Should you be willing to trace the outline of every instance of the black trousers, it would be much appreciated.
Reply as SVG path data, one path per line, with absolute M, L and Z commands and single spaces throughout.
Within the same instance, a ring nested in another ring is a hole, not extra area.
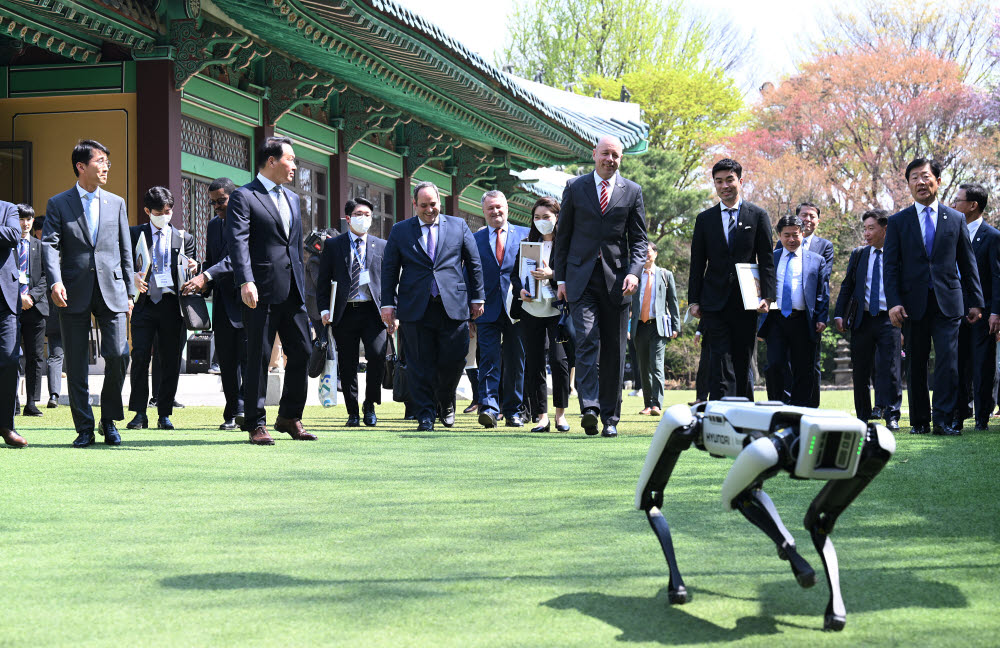
M 955 418 L 959 420 L 964 420 L 974 413 L 975 423 L 981 425 L 987 425 L 995 403 L 995 395 L 997 387 L 996 354 L 996 341 L 989 331 L 988 315 L 971 325 L 963 319 L 960 324 L 958 346 L 958 367 L 959 379 Z
M 50 313 L 49 317 L 55 319 L 55 327 L 47 326 L 46 338 L 47 342 L 46 370 L 47 376 L 47 383 L 50 396 L 58 397 L 61 392 L 64 355 L 62 337 L 58 325 L 58 313 Z M 55 309 L 54 305 L 50 307 Z
M 524 398 L 531 421 L 547 411 L 548 392 L 546 377 L 546 342 L 548 346 L 548 363 L 552 372 L 553 407 L 558 408 L 567 408 L 570 392 L 569 367 L 565 345 L 556 342 L 559 315 L 539 318 L 524 312 L 519 322 L 525 353 Z
M 387 334 L 378 309 L 374 301 L 369 300 L 355 303 L 348 302 L 340 320 L 332 329 L 338 356 L 338 368 L 347 414 L 351 416 L 359 416 L 358 399 L 358 379 L 359 345 L 363 343 L 367 362 L 366 379 L 365 406 L 381 404 L 381 385 L 384 372 L 384 362 L 387 344 Z M 321 331 L 325 336 L 325 327 Z
M 22 311 L 20 318 L 20 334 L 24 360 L 24 371 L 27 403 L 32 403 L 40 400 L 41 392 L 41 382 L 45 365 L 45 359 L 43 353 L 45 334 L 46 318 L 40 314 L 37 308 L 33 307 L 26 311 Z
M 439 298 L 432 298 L 421 320 L 401 322 L 401 328 L 406 332 L 402 337 L 406 360 L 407 380 L 412 400 L 412 413 L 420 420 L 435 418 L 437 404 L 447 407 L 454 405 L 456 389 L 464 368 L 469 342 L 469 329 L 467 320 L 452 320 L 447 314 Z
M 245 413 L 244 398 L 244 389 L 247 353 L 246 332 L 244 328 L 234 328 L 225 312 L 220 309 L 213 313 L 213 322 L 215 347 L 226 404 L 222 415 L 226 420 Z
M 901 359 L 901 330 L 891 325 L 887 311 L 882 311 L 875 318 L 866 312 L 857 314 L 861 318 L 859 326 L 851 331 L 851 352 L 855 410 L 858 418 L 865 421 L 871 419 L 872 407 L 869 379 L 874 374 L 875 405 L 883 410 L 885 419 L 899 418 L 902 398 Z
M 906 345 L 906 353 L 910 368 L 908 391 L 911 425 L 950 425 L 953 421 L 958 395 L 958 339 L 961 317 L 945 317 L 939 310 L 936 299 L 931 291 L 928 296 L 927 310 L 920 320 L 909 319 L 905 321 L 903 333 Z M 932 417 L 930 396 L 928 390 L 928 365 L 932 339 L 935 352 L 933 411 Z
M 710 365 L 710 346 L 706 336 L 702 333 L 698 368 L 696 375 L 696 400 L 701 401 L 708 400 L 709 396 L 709 390 L 708 386 Z
M 702 311 L 702 322 L 704 337 L 703 344 L 709 343 L 709 357 L 708 388 L 710 400 L 718 400 L 725 396 L 742 396 L 754 400 L 750 375 L 751 359 L 755 346 L 758 312 L 745 310 L 739 290 L 735 288 L 731 291 L 729 300 L 721 311 Z
M 795 311 L 787 318 L 778 313 L 770 315 L 771 327 L 766 339 L 768 365 L 765 371 L 769 400 L 785 401 L 785 367 L 790 367 L 792 375 L 792 387 L 787 404 L 799 406 L 809 406 L 813 393 L 813 386 L 815 381 L 814 360 L 816 342 L 811 335 L 811 319 L 805 311 Z
M 0 308 L 0 429 L 15 430 L 14 417 L 16 402 L 19 367 L 19 320 L 17 315 L 9 310 L 4 303 Z
M 158 416 L 164 417 L 172 414 L 179 377 L 180 341 L 184 326 L 176 294 L 163 294 L 159 303 L 146 301 L 140 313 L 133 313 L 131 328 L 132 333 L 131 374 L 131 390 L 128 409 L 137 413 L 146 413 L 149 397 L 149 366 L 154 345 L 160 362 L 160 377 L 155 389 Z
M 282 394 L 279 401 L 278 416 L 289 419 L 301 419 L 307 396 L 308 381 L 307 372 L 308 357 L 311 349 L 306 309 L 301 298 L 293 284 L 287 299 L 281 304 L 258 303 L 256 308 L 243 307 L 243 319 L 247 340 L 247 362 L 244 386 L 245 392 L 245 416 L 243 429 L 248 432 L 266 424 L 265 407 L 268 367 L 276 334 L 280 335 L 283 351 L 287 357 Z

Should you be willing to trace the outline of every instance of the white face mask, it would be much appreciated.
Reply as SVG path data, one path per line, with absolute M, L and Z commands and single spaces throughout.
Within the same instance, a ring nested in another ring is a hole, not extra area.
M 372 223 L 372 216 L 366 216 L 361 217 L 357 216 L 351 216 L 350 221 L 350 227 L 356 234 L 361 235 L 365 234 L 369 229 Z
M 554 230 L 555 225 L 551 220 L 547 219 L 533 220 L 534 227 L 538 230 L 538 232 L 544 236 L 551 234 Z
M 169 216 L 163 215 L 155 215 L 151 214 L 149 217 L 151 224 L 158 229 L 162 229 L 168 224 L 169 220 Z

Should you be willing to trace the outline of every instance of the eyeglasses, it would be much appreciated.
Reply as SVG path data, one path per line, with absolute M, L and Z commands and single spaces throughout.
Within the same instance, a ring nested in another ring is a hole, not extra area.
M 228 196 L 216 199 L 209 199 L 209 204 L 213 206 L 222 206 L 226 204 L 228 200 Z
M 111 165 L 108 158 L 99 158 L 90 160 L 98 167 L 103 167 L 109 170 Z

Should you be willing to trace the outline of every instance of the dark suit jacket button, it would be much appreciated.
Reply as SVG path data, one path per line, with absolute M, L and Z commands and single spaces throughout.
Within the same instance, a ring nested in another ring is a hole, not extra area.
M 290 262 L 286 265 L 286 269 L 288 269 L 292 267 Z

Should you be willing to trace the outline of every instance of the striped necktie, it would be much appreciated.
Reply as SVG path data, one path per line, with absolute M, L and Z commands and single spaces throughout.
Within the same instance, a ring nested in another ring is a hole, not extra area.
M 606 212 L 608 206 L 609 200 L 607 189 L 609 185 L 609 180 L 602 180 L 601 182 L 600 205 L 602 214 Z
M 29 244 L 28 240 L 22 238 L 19 242 L 19 268 L 22 275 L 27 276 L 28 270 L 28 252 Z M 25 283 L 20 283 L 20 294 L 23 295 L 28 292 L 28 285 Z

